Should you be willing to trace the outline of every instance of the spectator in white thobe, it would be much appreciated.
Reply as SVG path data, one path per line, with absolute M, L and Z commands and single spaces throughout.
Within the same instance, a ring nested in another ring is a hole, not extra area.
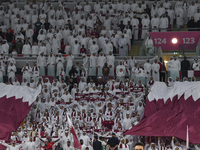
M 26 40 L 25 44 L 24 44 L 22 49 L 22 53 L 25 57 L 29 57 L 31 53 L 31 47 L 29 43 L 28 44 L 28 40 Z
M 106 59 L 104 55 L 103 56 L 103 52 L 101 52 L 97 59 L 98 71 L 98 76 L 103 76 L 102 71 L 102 69 L 105 63 L 106 63 Z
M 136 15 L 134 15 L 134 17 L 131 21 L 132 28 L 132 32 L 134 36 L 134 40 L 138 40 L 139 26 L 139 20 L 138 20 Z
M 147 15 L 144 16 L 146 17 L 142 19 L 142 32 L 141 39 L 145 39 L 144 38 L 146 34 L 149 30 L 150 20 L 147 16 Z
M 161 30 L 160 28 L 161 32 L 166 32 L 169 24 L 168 19 L 164 13 L 160 19 L 160 26 Z
M 159 31 L 160 21 L 160 17 L 159 19 L 156 13 L 153 18 L 152 17 L 151 22 L 152 32 L 158 32 Z
M 8 66 L 7 73 L 8 71 L 8 79 L 12 78 L 11 79 L 11 81 L 14 81 L 16 69 L 16 67 L 13 63 L 12 61 L 11 61 Z M 2 67 L 3 69 L 5 68 L 3 67 Z
M 151 76 L 151 72 L 152 66 L 150 63 L 150 60 L 148 59 L 147 59 L 145 64 L 144 62 L 144 69 L 145 73 L 146 81 L 149 81 Z
M 160 81 L 159 77 L 160 78 L 159 72 L 160 66 L 157 61 L 157 59 L 155 59 L 153 64 L 152 65 L 152 73 L 154 81 Z
M 126 38 L 125 39 L 124 34 L 122 34 L 122 36 L 119 40 L 119 55 L 122 56 L 127 56 L 128 54 L 128 42 Z

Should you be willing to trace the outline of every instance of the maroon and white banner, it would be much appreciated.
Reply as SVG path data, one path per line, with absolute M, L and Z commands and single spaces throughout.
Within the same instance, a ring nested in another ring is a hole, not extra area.
M 130 130 L 125 133 L 129 135 L 153 136 L 164 137 L 170 137 L 175 136 L 186 141 L 188 139 L 192 143 L 200 144 L 200 130 L 199 126 L 200 118 L 200 82 L 176 82 L 173 87 L 167 87 L 164 82 L 155 82 L 151 89 L 147 99 L 143 118 L 139 123 Z M 189 139 L 186 135 L 187 127 L 188 125 Z
M 6 140 L 4 141 L 10 140 L 11 133 L 12 131 L 16 131 L 17 129 L 21 124 L 26 116 L 29 112 L 32 104 L 41 91 L 41 87 L 40 87 L 37 89 L 27 88 L 29 87 L 24 86 L 20 86 L 8 85 L 1 83 L 0 84 L 0 131 L 0 140 Z M 3 149 L 2 145 L 0 145 L 0 149 Z
M 70 132 L 72 133 L 74 141 L 74 148 L 79 149 L 81 149 L 81 145 L 77 137 L 76 133 L 74 129 L 74 127 L 71 120 L 68 115 L 67 113 L 68 125 L 69 123 Z
M 195 49 L 198 42 L 200 36 L 200 32 L 191 31 L 189 32 L 150 32 L 149 34 L 152 38 L 154 44 L 157 48 L 160 47 L 165 51 L 175 50 L 179 50 L 179 45 L 180 45 L 185 49 L 189 50 L 193 50 Z

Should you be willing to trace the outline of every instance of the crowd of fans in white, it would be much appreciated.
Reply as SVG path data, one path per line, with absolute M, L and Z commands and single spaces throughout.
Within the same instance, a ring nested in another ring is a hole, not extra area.
M 149 58 L 144 65 L 138 64 L 133 56 L 129 58 L 125 57 L 115 68 L 115 54 L 126 56 L 131 48 L 132 39 L 137 40 L 140 35 L 138 30 L 140 23 L 142 28 L 141 39 L 145 37 L 146 33 L 151 26 L 153 32 L 161 31 L 165 31 L 173 26 L 174 18 L 178 29 L 191 17 L 194 16 L 199 20 L 200 14 L 197 8 L 199 8 L 199 2 L 197 1 L 190 4 L 186 1 L 179 0 L 173 8 L 168 0 L 162 3 L 155 1 L 152 6 L 146 5 L 145 0 L 138 4 L 135 0 L 130 4 L 128 0 L 124 3 L 120 0 L 117 3 L 113 0 L 110 4 L 106 1 L 100 4 L 97 0 L 92 9 L 88 1 L 83 7 L 78 1 L 73 11 L 67 9 L 67 3 L 60 1 L 57 9 L 49 2 L 42 1 L 40 4 L 27 2 L 24 6 L 20 8 L 12 2 L 5 9 L 0 2 L 0 35 L 2 39 L 0 47 L 0 81 L 3 82 L 3 76 L 7 75 L 13 85 L 20 86 L 27 86 L 33 88 L 37 88 L 40 84 L 42 87 L 42 91 L 34 103 L 30 112 L 19 129 L 12 133 L 11 139 L 12 145 L 0 142 L 12 150 L 22 147 L 24 150 L 49 149 L 54 148 L 58 150 L 61 146 L 64 150 L 73 150 L 73 139 L 69 130 L 67 119 L 67 113 L 72 120 L 77 135 L 82 145 L 81 149 L 93 150 L 92 145 L 94 133 L 106 139 L 101 138 L 104 150 L 107 149 L 106 144 L 106 140 L 115 131 L 120 140 L 119 150 L 131 150 L 137 141 L 142 141 L 144 137 L 123 135 L 123 132 L 138 124 L 144 114 L 145 97 L 147 89 L 149 90 L 155 81 L 165 81 L 165 76 L 159 76 L 166 71 L 164 63 L 161 58 L 159 63 L 156 58 L 151 65 Z M 19 83 L 15 73 L 17 71 L 15 58 L 18 53 L 28 57 L 30 56 L 37 57 L 37 61 L 31 67 L 28 62 L 21 70 L 23 78 L 22 83 Z M 171 73 L 168 82 L 168 86 L 173 86 L 173 80 L 179 81 L 179 72 L 181 68 L 180 62 L 175 56 L 167 64 L 168 69 Z M 185 147 L 179 143 L 174 144 L 174 138 L 172 138 L 172 145 L 165 145 L 159 138 L 158 149 L 181 149 Z M 104 77 L 103 67 L 105 67 L 105 62 L 109 68 L 109 72 L 108 76 L 112 77 L 116 76 L 116 80 Z M 74 65 L 74 58 L 78 55 L 82 55 L 83 59 L 83 63 Z M 44 142 L 48 137 L 56 140 L 55 144 L 49 146 L 48 142 Z M 46 76 L 59 77 L 51 83 L 48 78 L 43 79 L 41 76 Z M 87 82 L 88 76 L 95 76 L 99 77 L 97 83 L 91 79 Z M 156 143 L 151 143 L 150 145 L 146 144 L 146 148 L 151 149 L 157 148 Z M 193 66 L 194 70 L 200 64 L 197 62 Z M 64 82 L 66 75 L 69 79 L 69 83 Z M 15 144 L 16 141 L 23 141 L 19 146 Z M 85 54 L 91 54 L 90 58 Z M 64 53 L 69 56 L 63 57 Z M 81 77 L 79 82 L 77 77 Z M 63 48 L 62 49 L 62 45 L 67 45 Z M 48 55 L 47 60 L 45 55 Z
M 0 3 L 0 20 L 1 24 L 0 29 L 0 34 L 4 41 L 1 45 L 1 52 L 7 54 L 12 52 L 13 42 L 16 44 L 14 53 L 23 54 L 26 56 L 42 54 L 48 55 L 52 52 L 57 55 L 61 49 L 63 49 L 62 53 L 68 54 L 70 52 L 75 55 L 79 55 L 84 53 L 97 55 L 100 50 L 105 54 L 108 55 L 110 51 L 126 56 L 131 48 L 131 43 L 139 38 L 143 39 L 149 30 L 153 32 L 166 31 L 174 26 L 174 20 L 178 29 L 185 24 L 193 17 L 196 23 L 198 21 L 200 16 L 198 0 L 196 2 L 192 1 L 191 3 L 185 0 L 184 1 L 180 0 L 174 6 L 167 0 L 161 3 L 156 1 L 150 6 L 143 1 L 139 4 L 134 0 L 132 4 L 127 0 L 124 3 L 120 0 L 117 1 L 119 2 L 113 1 L 109 4 L 107 1 L 99 3 L 97 0 L 92 8 L 88 1 L 83 7 L 78 1 L 73 10 L 69 9 L 66 3 L 60 0 L 57 9 L 49 2 L 42 1 L 40 4 L 26 2 L 26 4 L 20 8 L 16 4 L 11 1 L 6 8 Z M 7 31 L 7 29 L 11 29 L 11 33 Z M 139 28 L 141 28 L 141 33 L 139 29 Z M 9 45 L 9 51 L 7 43 Z

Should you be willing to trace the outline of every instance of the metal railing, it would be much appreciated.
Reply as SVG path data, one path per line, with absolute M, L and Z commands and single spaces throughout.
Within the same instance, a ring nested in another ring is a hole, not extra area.
M 26 62 L 30 62 L 29 63 L 32 67 L 33 65 L 34 64 L 32 63 L 37 62 L 37 57 L 15 57 L 16 61 L 16 67 L 19 68 L 23 68 Z M 139 64 L 143 64 L 145 63 L 147 58 L 150 58 L 148 59 L 153 60 L 154 56 L 150 57 L 144 56 L 135 56 L 135 58 Z M 77 57 L 74 57 L 73 63 L 75 66 L 77 62 L 80 64 L 84 63 L 83 62 L 83 58 L 79 56 L 75 56 Z M 114 66 L 116 67 L 119 63 L 119 61 L 123 61 L 124 60 L 124 56 L 115 56 L 115 62 Z M 129 57 L 128 55 L 127 60 L 130 60 L 130 56 Z M 64 65 L 68 62 L 66 61 L 65 60 Z

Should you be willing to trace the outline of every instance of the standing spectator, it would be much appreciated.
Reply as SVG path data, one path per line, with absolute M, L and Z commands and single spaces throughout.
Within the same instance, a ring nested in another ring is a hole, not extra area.
M 157 64 L 157 59 L 155 59 L 153 64 L 152 65 L 152 72 L 153 78 L 155 81 L 159 81 L 159 76 L 160 78 L 159 74 L 159 71 L 160 67 L 158 63 Z
M 6 39 L 5 39 L 3 40 L 2 41 L 2 47 L 1 47 L 4 54 L 8 55 L 9 53 L 9 46 Z
M 60 52 L 57 58 L 56 57 L 56 61 L 57 67 L 56 76 L 59 76 L 60 69 L 63 68 L 64 64 L 63 66 L 64 62 L 64 59 L 61 53 Z
M 139 20 L 135 14 L 134 17 L 131 21 L 131 23 L 133 30 L 134 40 L 138 40 L 139 26 Z
M 65 81 L 65 72 L 63 68 L 61 68 L 59 74 L 59 81 L 61 82 L 63 78 Z
M 120 45 L 119 50 L 119 55 L 122 56 L 127 56 L 128 54 L 128 42 L 126 38 L 124 38 L 124 34 L 122 34 L 122 36 L 119 40 L 119 47 Z
M 144 68 L 146 80 L 148 82 L 151 76 L 151 65 L 149 59 L 148 60 L 147 58 L 146 63 L 144 63 Z
M 24 36 L 21 32 L 17 32 L 19 33 L 15 36 L 16 44 L 16 49 L 18 54 L 21 54 L 24 41 Z
M 71 68 L 71 70 L 69 72 L 70 79 L 72 77 L 73 78 L 77 76 L 78 72 L 76 69 L 75 65 L 74 64 Z
M 181 68 L 181 65 L 179 59 L 178 61 L 176 56 L 174 56 L 174 60 L 172 62 L 173 67 L 171 71 L 171 76 L 173 79 L 174 80 L 177 78 L 175 77 L 179 77 L 179 72 Z
M 31 45 L 32 45 L 33 41 L 33 37 L 34 33 L 33 28 L 32 30 L 31 26 L 30 24 L 26 30 L 26 37 Z
M 94 55 L 90 56 L 90 65 L 89 72 L 89 76 L 96 76 L 96 72 L 97 62 L 97 58 L 95 53 L 92 54 Z
M 110 138 L 107 143 L 107 144 L 109 148 L 109 150 L 118 150 L 119 141 L 118 138 L 115 137 L 115 133 L 112 133 L 112 138 Z
M 160 19 L 160 31 L 163 32 L 167 32 L 168 24 L 169 26 L 169 21 L 165 14 L 163 14 Z
M 73 56 L 71 52 L 69 52 L 69 54 L 66 58 L 66 76 L 68 76 L 69 72 L 73 65 L 74 56 Z
M 145 71 L 141 64 L 137 66 L 139 66 L 138 68 L 136 65 L 135 72 L 135 80 L 137 84 L 139 82 L 137 81 L 142 81 L 143 84 L 145 84 Z
M 3 78 L 4 72 L 5 71 L 3 66 L 2 65 L 1 61 L 0 64 L 0 82 L 3 82 Z
M 8 74 L 8 79 L 11 78 L 11 81 L 14 81 L 15 74 L 16 70 L 16 66 L 14 65 L 12 61 L 9 63 L 9 65 L 7 70 Z M 4 69 L 3 66 L 2 69 Z
M 39 67 L 38 67 L 36 62 L 34 62 L 34 66 L 32 68 L 32 80 L 33 78 L 34 82 L 38 80 L 35 80 L 38 78 L 39 74 Z
M 22 49 L 22 53 L 25 57 L 29 57 L 31 53 L 31 47 L 29 43 L 28 44 L 28 40 L 26 40 L 25 44 L 24 44 Z
M 170 18 L 170 22 L 169 23 L 172 30 L 173 28 L 173 27 L 175 16 L 175 12 L 172 8 L 172 6 L 170 6 L 170 7 L 167 11 Z
M 103 80 L 105 84 L 106 82 L 107 81 L 109 76 L 108 77 L 110 70 L 110 69 L 107 64 L 108 63 L 105 63 L 102 69 L 103 76 Z
M 144 38 L 149 29 L 150 21 L 150 20 L 146 14 L 142 20 L 142 32 L 141 39 L 145 39 Z
M 165 81 L 165 74 L 166 70 L 164 61 L 163 60 L 161 56 L 160 58 L 160 62 L 157 63 L 160 65 L 159 73 L 160 71 L 160 81 L 166 82 Z
M 98 76 L 102 76 L 103 75 L 102 68 L 103 68 L 106 61 L 106 57 L 102 54 L 104 53 L 102 51 L 99 56 L 97 58 L 98 72 Z
M 38 35 L 39 32 L 41 28 L 42 24 L 40 21 L 40 19 L 38 18 L 36 23 L 35 24 L 36 35 Z
M 26 64 L 22 69 L 21 71 L 23 74 L 23 79 L 24 81 L 24 77 L 28 82 L 29 84 L 30 82 L 30 78 L 32 73 L 32 69 L 27 61 Z
M 145 12 L 146 10 L 146 12 L 149 16 L 150 18 L 151 16 L 151 8 L 150 10 L 148 3 L 146 6 Z
M 192 69 L 195 70 L 200 70 L 200 65 L 198 61 L 198 59 L 194 59 L 194 64 L 193 62 Z
M 123 23 L 123 21 L 120 21 L 120 24 L 118 26 L 121 30 L 122 32 L 124 30 L 125 26 Z
M 81 56 L 82 54 L 86 54 L 86 49 L 83 44 L 81 49 L 80 47 L 80 52 Z
M 194 17 L 194 15 L 197 11 L 197 6 L 196 6 L 194 1 L 192 1 L 192 5 L 189 6 L 188 11 L 188 19 L 192 17 L 193 15 Z
M 157 14 L 155 14 L 152 18 L 151 20 L 152 32 L 158 32 L 159 30 L 160 20 L 161 19 L 157 17 Z
M 98 140 L 98 136 L 94 136 L 93 149 L 96 150 L 102 150 L 102 143 Z
M 47 63 L 47 67 L 48 69 L 47 74 L 48 76 L 52 76 L 55 77 L 55 69 L 56 59 L 52 52 L 51 52 L 49 56 L 48 55 Z
M 179 28 L 182 27 L 184 22 L 184 11 L 182 7 L 183 6 L 178 6 L 175 11 L 176 17 L 176 23 L 177 29 L 181 29 Z
M 37 58 L 37 64 L 39 68 L 39 75 L 41 76 L 45 76 L 45 72 L 46 62 L 46 56 L 45 58 L 43 51 Z
M 182 78 L 187 77 L 188 77 L 188 71 L 190 68 L 190 62 L 188 61 L 186 56 L 184 56 L 184 59 L 181 63 L 181 70 Z
M 36 57 L 39 53 L 39 49 L 37 43 L 38 42 L 34 42 L 32 46 L 32 54 L 31 52 L 32 56 Z
M 110 51 L 108 56 L 106 56 L 107 60 L 107 64 L 110 69 L 109 74 L 110 76 L 114 76 L 114 66 L 115 60 L 115 56 L 112 55 L 114 54 Z
M 116 75 L 118 79 L 119 78 L 121 82 L 124 82 L 125 74 L 125 72 L 121 67 L 119 71 Z
M 5 37 L 9 45 L 9 53 L 13 52 L 12 51 L 12 43 L 14 39 L 13 33 L 10 32 L 10 29 L 8 29 L 5 35 Z

